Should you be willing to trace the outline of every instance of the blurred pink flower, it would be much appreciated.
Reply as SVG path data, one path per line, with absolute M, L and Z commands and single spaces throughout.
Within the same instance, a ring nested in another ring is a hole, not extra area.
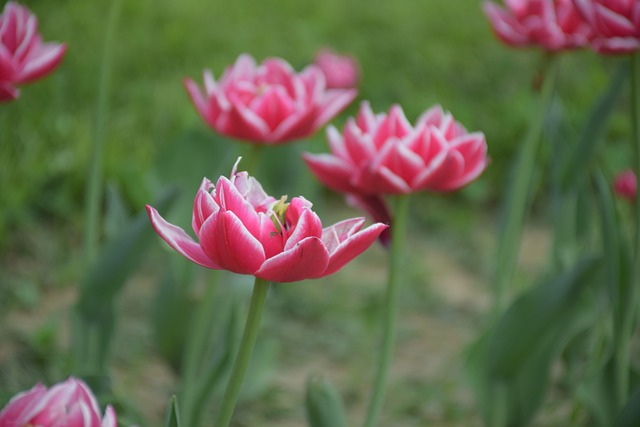
M 195 198 L 192 222 L 192 227 L 199 241 L 195 242 L 184 230 L 166 222 L 151 206 L 146 207 L 156 232 L 174 249 L 193 262 L 210 269 L 225 269 L 236 273 L 251 275 L 273 282 L 291 282 L 311 278 L 318 278 L 333 274 L 369 247 L 387 226 L 383 224 L 375 224 L 359 232 L 364 222 L 362 218 L 349 219 L 323 229 L 319 217 L 313 212 L 311 203 L 302 197 L 294 197 L 290 203 L 285 203 L 286 196 L 278 200 L 266 194 L 257 180 L 244 172 L 236 172 L 237 162 L 230 178 L 220 177 L 215 186 L 208 179 L 204 179 Z
M 588 44 L 593 32 L 589 24 L 582 19 L 571 0 L 505 0 L 505 8 L 500 6 L 496 3 L 489 1 L 483 2 L 483 9 L 490 21 L 494 32 L 504 43 L 515 47 L 540 46 L 547 50 L 553 51 L 583 47 Z
M 309 136 L 323 126 L 349 104 L 356 97 L 356 91 L 352 89 L 327 89 L 324 75 L 318 67 L 311 65 L 298 74 L 285 60 L 271 57 L 258 66 L 252 56 L 243 53 L 236 61 L 234 65 L 227 68 L 217 83 L 209 70 L 204 73 L 204 94 L 193 80 L 185 78 L 185 86 L 197 110 L 208 125 L 216 131 L 224 135 L 253 143 L 278 144 Z
M 592 42 L 593 48 L 600 53 L 609 54 L 619 54 L 631 52 L 640 49 L 640 1 L 636 0 L 574 0 L 576 6 L 584 17 L 590 24 L 595 32 L 595 37 Z
M 404 194 L 425 190 L 445 192 L 459 189 L 479 176 L 487 165 L 487 148 L 484 135 L 480 132 L 470 133 L 448 113 L 444 112 L 440 106 L 435 106 L 423 113 L 414 126 L 408 122 L 401 107 L 397 105 L 392 106 L 388 114 L 374 114 L 367 102 L 363 102 L 357 117 L 348 119 L 341 134 L 332 126 L 326 131 L 332 154 L 304 154 L 304 159 L 311 170 L 323 184 L 337 191 L 357 195 Z
M 71 377 L 67 380 L 57 384 L 48 389 L 39 383 L 28 391 L 22 392 L 13 397 L 0 413 L 0 427 L 21 427 L 25 426 L 44 427 L 117 427 L 116 414 L 112 407 L 108 405 L 103 418 L 97 402 L 89 388 L 80 380 Z
M 10 1 L 5 6 L 3 12 L 0 16 L 0 101 L 11 101 L 19 96 L 19 91 L 16 86 L 33 81 L 51 72 L 60 62 L 66 51 L 66 45 L 55 43 L 43 43 L 38 32 L 38 25 L 36 16 L 25 7 L 15 2 Z
M 341 55 L 328 48 L 325 48 L 318 51 L 314 63 L 321 69 L 325 76 L 327 88 L 356 88 L 359 80 L 359 66 L 357 61 L 353 56 L 347 55 Z
M 637 192 L 637 181 L 635 173 L 631 170 L 625 170 L 617 175 L 614 180 L 613 186 L 615 193 L 622 197 L 630 200 L 634 200 L 636 196 Z

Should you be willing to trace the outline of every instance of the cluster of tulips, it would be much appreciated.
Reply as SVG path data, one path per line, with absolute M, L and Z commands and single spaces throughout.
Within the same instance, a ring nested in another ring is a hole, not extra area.
M 271 197 L 256 178 L 241 170 L 240 159 L 232 166 L 230 176 L 221 176 L 214 182 L 204 177 L 195 195 L 192 218 L 193 238 L 188 232 L 166 221 L 154 207 L 147 206 L 149 218 L 158 235 L 179 254 L 202 267 L 256 277 L 244 334 L 214 426 L 226 427 L 230 422 L 257 335 L 262 310 L 270 284 L 323 278 L 339 271 L 379 239 L 389 250 L 389 271 L 381 355 L 365 426 L 372 427 L 379 419 L 394 342 L 394 322 L 397 287 L 402 278 L 397 266 L 403 250 L 409 194 L 425 191 L 446 192 L 458 190 L 479 177 L 488 165 L 487 145 L 483 132 L 470 132 L 439 104 L 428 109 L 413 123 L 407 119 L 400 105 L 392 105 L 386 113 L 375 113 L 369 102 L 363 101 L 356 116 L 347 119 L 342 131 L 329 125 L 326 134 L 331 153 L 302 155 L 305 163 L 322 184 L 344 195 L 347 202 L 362 209 L 377 222 L 363 229 L 365 218 L 351 218 L 326 227 L 305 197 Z M 323 127 L 355 99 L 360 71 L 354 59 L 323 49 L 313 63 L 298 73 L 284 60 L 272 57 L 258 64 L 251 55 L 243 54 L 216 79 L 211 71 L 205 71 L 202 86 L 190 78 L 184 82 L 188 95 L 205 123 L 221 135 L 263 148 L 308 137 Z M 640 1 L 634 0 L 506 0 L 505 8 L 489 1 L 483 7 L 499 39 L 512 46 L 537 46 L 552 52 L 588 46 L 603 54 L 626 54 L 640 50 Z M 116 427 L 116 412 L 109 406 L 103 416 L 90 390 L 82 381 L 72 377 L 48 389 L 41 384 L 15 396 L 0 413 L 0 427 L 53 426 Z M 25 7 L 9 1 L 0 17 L 0 101 L 14 101 L 19 95 L 18 87 L 50 73 L 63 59 L 66 45 L 42 42 L 35 16 Z M 629 170 L 615 180 L 615 190 L 633 200 L 636 194 L 635 172 Z

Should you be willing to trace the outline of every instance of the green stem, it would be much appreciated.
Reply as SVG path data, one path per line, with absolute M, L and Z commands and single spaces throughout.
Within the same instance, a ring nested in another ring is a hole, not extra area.
M 260 322 L 270 283 L 262 279 L 256 278 L 255 281 L 248 314 L 239 349 L 235 359 L 230 378 L 225 391 L 219 412 L 214 425 L 216 427 L 227 427 L 231 420 L 233 413 L 250 360 L 259 330 Z
M 634 234 L 630 282 L 627 287 L 628 295 L 621 296 L 622 314 L 623 318 L 622 329 L 616 348 L 617 355 L 616 360 L 616 377 L 618 404 L 618 409 L 622 408 L 627 400 L 629 389 L 631 340 L 633 335 L 639 303 L 640 271 L 640 195 L 636 194 L 633 219 L 634 225 Z M 636 53 L 630 57 L 631 81 L 631 117 L 633 152 L 633 167 L 636 177 L 640 177 L 640 53 Z
M 364 427 L 372 427 L 376 425 L 382 409 L 389 369 L 391 364 L 395 344 L 396 330 L 398 290 L 400 273 L 400 266 L 405 250 L 405 245 L 409 199 L 409 195 L 400 195 L 396 199 L 392 229 L 392 236 L 391 251 L 389 255 L 389 267 L 388 280 L 385 298 L 383 325 L 383 334 L 381 348 L 373 390 Z
M 107 21 L 106 33 L 102 53 L 101 63 L 99 71 L 98 90 L 95 111 L 95 122 L 92 135 L 93 143 L 90 166 L 85 194 L 85 203 L 86 219 L 84 235 L 84 243 L 87 259 L 90 263 L 94 261 L 97 255 L 99 243 L 99 225 L 100 203 L 102 196 L 102 158 L 107 118 L 107 102 L 108 86 L 111 69 L 112 47 L 116 32 L 121 0 L 112 0 Z
M 544 80 L 537 113 L 533 118 L 520 152 L 518 163 L 514 171 L 515 175 L 509 191 L 503 216 L 504 225 L 501 231 L 496 260 L 494 313 L 494 317 L 499 316 L 506 307 L 508 286 L 514 275 L 521 237 L 527 210 L 536 157 L 547 111 L 553 97 L 557 70 L 554 58 L 550 57 Z

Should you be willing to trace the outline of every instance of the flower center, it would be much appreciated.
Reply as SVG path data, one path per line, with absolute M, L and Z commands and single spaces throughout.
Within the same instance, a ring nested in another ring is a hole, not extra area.
M 271 218 L 278 232 L 282 234 L 282 228 L 286 222 L 285 215 L 288 208 L 290 204 L 286 202 L 288 196 L 285 195 L 273 205 Z

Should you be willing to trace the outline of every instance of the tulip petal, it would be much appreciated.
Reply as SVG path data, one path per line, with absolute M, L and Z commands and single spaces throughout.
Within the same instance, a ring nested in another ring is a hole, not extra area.
M 348 238 L 359 230 L 365 222 L 365 218 L 354 218 L 350 219 L 344 220 L 322 230 L 322 240 L 330 255 L 334 253 L 341 243 L 347 240 Z
M 154 208 L 148 205 L 146 207 L 153 226 L 155 230 L 160 236 L 164 240 L 174 249 L 189 260 L 204 267 L 212 269 L 221 269 L 221 267 L 209 258 L 198 243 L 197 243 L 180 228 L 165 221 Z
M 46 387 L 41 384 L 37 384 L 29 390 L 18 394 L 11 398 L 8 404 L 4 407 L 0 413 L 0 426 L 21 426 L 29 424 L 30 420 L 34 417 L 41 408 L 40 401 L 47 391 Z
M 383 231 L 387 229 L 389 225 L 377 223 L 349 237 L 346 241 L 342 242 L 338 248 L 332 253 L 327 267 L 324 273 L 320 277 L 332 274 L 340 270 L 348 263 L 371 246 Z
M 353 89 L 332 89 L 326 91 L 325 95 L 320 103 L 318 112 L 312 127 L 315 131 L 316 130 L 323 126 L 330 120 L 343 110 L 354 100 L 357 95 L 357 90 Z
M 109 405 L 106 409 L 104 417 L 103 416 L 101 427 L 117 427 L 117 418 L 114 409 Z
M 316 237 L 309 237 L 297 243 L 294 247 L 275 256 L 265 261 L 261 268 L 255 274 L 255 276 L 273 282 L 284 283 L 298 281 L 309 278 L 323 277 L 329 262 L 329 253 L 320 239 Z
M 25 65 L 16 73 L 15 80 L 16 83 L 25 83 L 30 82 L 43 76 L 53 70 L 61 61 L 66 51 L 66 44 L 47 43 L 40 46 L 36 49 L 32 49 L 27 59 Z
M 208 256 L 224 269 L 240 274 L 246 274 L 253 275 L 265 261 L 265 252 L 260 242 L 247 229 L 243 223 L 234 212 L 221 210 L 206 220 L 202 226 L 199 236 L 202 249 Z
M 290 250 L 291 248 L 302 240 L 308 237 L 321 237 L 322 233 L 322 225 L 318 216 L 309 208 L 303 209 L 293 228 L 289 230 L 289 235 L 286 241 L 284 248 L 285 251 Z
M 312 172 L 321 183 L 334 190 L 340 192 L 345 192 L 349 193 L 356 192 L 356 188 L 351 185 L 350 181 L 354 167 L 345 161 L 339 158 L 329 154 L 317 154 L 303 153 L 303 159 Z

